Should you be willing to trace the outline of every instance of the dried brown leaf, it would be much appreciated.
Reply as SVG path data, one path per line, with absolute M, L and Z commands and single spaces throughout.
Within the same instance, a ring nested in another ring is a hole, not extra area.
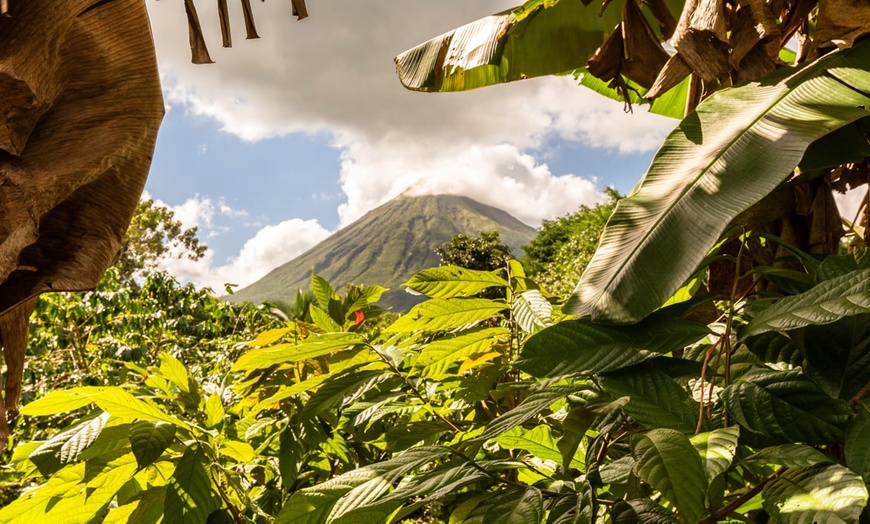
M 291 0 L 292 8 L 292 14 L 297 17 L 297 20 L 301 20 L 309 16 L 305 2 L 305 0 Z
M 256 28 L 253 14 L 250 0 L 242 0 L 242 8 L 246 30 L 246 39 L 255 39 L 259 38 Z
M 647 98 L 652 99 L 657 97 L 673 88 L 691 74 L 692 70 L 679 54 L 670 57 L 663 67 L 655 81 L 646 95 Z
M 227 0 L 218 0 L 218 13 L 220 24 L 222 39 L 222 46 L 226 48 L 232 47 L 232 43 L 231 28 L 227 3 Z
M 826 0 L 819 3 L 819 10 L 815 36 L 816 47 L 823 48 L 835 46 L 839 48 L 846 48 L 851 47 L 853 43 L 858 37 L 870 33 L 870 4 L 865 0 Z
M 729 72 L 727 36 L 727 31 L 723 0 L 688 0 L 685 5 L 671 43 L 684 61 L 708 83 L 714 83 Z
M 195 5 L 193 0 L 184 0 L 185 10 L 187 16 L 189 32 L 189 37 L 191 52 L 191 61 L 195 64 L 202 64 L 213 63 L 208 51 Z

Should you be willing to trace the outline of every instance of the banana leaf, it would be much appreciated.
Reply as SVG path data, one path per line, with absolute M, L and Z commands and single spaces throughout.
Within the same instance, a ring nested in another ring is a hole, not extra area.
M 833 52 L 801 68 L 782 68 L 754 83 L 717 92 L 686 117 L 666 139 L 641 182 L 629 197 L 619 202 L 604 231 L 600 245 L 564 310 L 571 313 L 610 323 L 635 323 L 659 307 L 688 279 L 734 218 L 788 179 L 811 143 L 870 114 L 870 42 L 862 41 L 851 49 Z

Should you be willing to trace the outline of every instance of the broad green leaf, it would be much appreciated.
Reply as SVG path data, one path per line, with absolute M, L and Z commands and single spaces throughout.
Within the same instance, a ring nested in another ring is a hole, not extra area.
M 698 522 L 704 513 L 704 501 L 708 483 L 701 459 L 689 439 L 677 431 L 669 429 L 655 429 L 645 433 L 635 433 L 631 440 L 632 453 L 636 459 L 635 471 L 646 482 L 661 493 L 663 497 L 675 505 L 679 511 L 682 522 L 693 523 Z
M 166 486 L 158 486 L 147 489 L 138 495 L 138 504 L 134 512 L 126 522 L 130 524 L 134 523 L 139 524 L 157 524 L 163 516 Z
M 389 460 L 375 463 L 332 478 L 317 485 L 297 491 L 285 502 L 275 519 L 275 524 L 322 524 L 329 521 L 328 518 L 333 508 L 339 500 L 354 489 L 371 481 L 381 478 L 388 482 L 392 482 L 408 473 L 452 453 L 449 448 L 442 447 L 418 447 L 406 451 L 400 455 Z M 377 481 L 372 485 L 374 490 L 379 485 Z M 346 511 L 350 511 L 353 507 L 345 506 Z
M 421 91 L 460 91 L 545 75 L 564 74 L 585 66 L 588 59 L 621 21 L 622 1 L 616 0 L 599 16 L 600 5 L 593 4 L 585 5 L 581 0 L 532 0 L 515 9 L 481 19 L 446 33 L 403 53 L 396 58 L 398 78 L 406 88 Z
M 129 436 L 130 444 L 140 470 L 156 461 L 172 443 L 175 437 L 176 427 L 172 424 L 164 422 L 153 422 L 146 420 L 138 420 L 131 425 Z
M 311 281 L 311 287 L 318 305 L 325 311 L 329 311 L 330 302 L 339 298 L 334 289 L 328 281 L 322 277 L 312 272 Z
M 786 524 L 821 523 L 849 523 L 858 522 L 860 514 L 868 499 L 868 493 L 862 479 L 852 471 L 838 464 L 821 464 L 813 466 L 789 469 L 763 489 L 763 506 L 775 522 Z
M 333 319 L 329 313 L 316 305 L 311 304 L 308 311 L 315 325 L 330 333 L 343 331 L 341 325 Z
M 479 438 L 483 440 L 488 440 L 499 436 L 510 430 L 523 424 L 557 401 L 586 388 L 582 387 L 564 386 L 549 386 L 532 393 L 519 405 L 491 422 Z
M 408 313 L 400 318 L 384 331 L 388 332 L 436 331 L 452 329 L 473 324 L 495 317 L 506 308 L 505 304 L 482 298 L 455 298 L 451 299 L 431 299 L 416 306 Z
M 159 354 L 160 367 L 159 368 L 161 374 L 168 380 L 174 384 L 182 391 L 186 393 L 190 393 L 189 382 L 189 376 L 187 371 L 183 364 L 176 357 L 164 352 Z
M 686 102 L 689 90 L 689 78 L 685 79 L 676 86 L 652 101 L 644 98 L 648 90 L 630 80 L 623 78 L 629 87 L 628 98 L 632 105 L 642 106 L 641 111 L 646 111 L 676 119 L 681 119 L 685 116 Z M 622 92 L 612 87 L 610 82 L 606 82 L 590 74 L 585 68 L 571 72 L 578 79 L 579 84 L 613 100 L 624 103 L 625 99 Z
M 492 504 L 484 516 L 484 521 L 502 524 L 517 524 L 540 523 L 543 517 L 543 497 L 540 491 L 532 486 L 524 490 L 512 489 L 493 500 Z
M 835 255 L 827 256 L 818 266 L 815 272 L 815 279 L 818 283 L 840 277 L 854 271 L 870 268 L 870 248 L 855 248 L 853 252 L 845 255 Z M 867 142 L 865 137 L 864 141 Z
M 208 516 L 217 506 L 211 492 L 211 480 L 206 469 L 206 455 L 200 444 L 194 444 L 185 450 L 174 472 L 167 485 L 164 506 L 164 521 L 182 524 L 206 524 Z
M 494 272 L 473 270 L 455 266 L 443 266 L 424 270 L 416 274 L 409 280 L 402 285 L 430 298 L 448 298 L 473 296 L 483 290 L 494 286 L 507 287 L 509 283 Z
M 734 458 L 738 443 L 739 431 L 737 426 L 725 428 L 720 428 L 710 432 L 702 433 L 690 437 L 691 443 L 699 453 L 706 473 L 708 482 L 712 482 L 715 478 L 726 471 L 730 466 Z
M 351 402 L 389 376 L 385 371 L 378 369 L 372 370 L 354 370 L 350 372 L 336 377 L 332 377 L 323 383 L 317 391 L 311 396 L 299 415 L 303 418 L 314 417 L 323 411 L 339 405 Z
M 296 344 L 283 344 L 250 350 L 239 358 L 232 367 L 232 371 L 246 371 L 267 368 L 273 365 L 297 362 L 310 359 L 338 351 L 350 349 L 357 345 L 365 343 L 365 339 L 361 335 L 353 333 L 329 333 L 321 335 L 313 334 Z
M 66 390 L 54 391 L 43 397 L 25 405 L 21 408 L 20 413 L 24 415 L 35 416 L 47 416 L 72 411 L 88 405 L 94 402 L 94 398 L 102 393 L 103 388 L 95 387 L 80 387 Z
M 509 332 L 506 328 L 496 327 L 465 332 L 459 335 L 451 335 L 437 339 L 424 346 L 415 362 L 414 369 L 423 378 L 439 379 L 445 375 L 450 367 L 472 355 L 487 352 L 503 337 L 507 336 Z
M 220 444 L 220 453 L 229 457 L 242 464 L 254 461 L 257 457 L 257 454 L 250 444 L 236 440 L 222 440 Z
M 43 443 L 29 455 L 29 459 L 37 466 L 41 474 L 47 477 L 63 466 L 75 460 L 83 450 L 89 446 L 99 437 L 109 418 L 109 414 L 103 413 L 95 417 L 85 421 L 57 434 L 47 441 Z
M 747 373 L 737 382 L 724 389 L 720 394 L 729 412 L 740 425 L 752 432 L 790 442 L 801 442 L 816 444 L 841 441 L 850 416 L 846 403 L 829 397 L 799 369 L 788 371 L 775 371 L 767 369 L 756 369 Z
M 865 483 L 870 484 L 870 442 L 870 412 L 863 408 L 857 415 L 848 426 L 845 438 L 845 453 L 846 463 L 851 470 L 861 475 Z
M 832 397 L 848 400 L 858 393 L 870 380 L 870 314 L 862 314 L 841 319 L 831 324 L 807 326 L 787 333 L 795 345 L 803 354 L 806 360 L 804 371 L 824 391 Z
M 252 341 L 248 342 L 246 345 L 250 347 L 262 347 L 271 345 L 278 341 L 288 334 L 296 332 L 296 328 L 295 324 L 290 327 L 268 330 L 261 333 Z
M 388 429 L 384 435 L 384 438 L 388 449 L 394 452 L 404 450 L 422 443 L 425 445 L 433 445 L 443 435 L 450 432 L 450 428 L 442 422 L 438 421 L 414 421 L 409 423 L 395 426 Z
M 832 462 L 834 460 L 822 452 L 809 446 L 796 444 L 785 444 L 783 445 L 764 448 L 742 460 L 741 463 L 747 463 L 770 464 L 788 467 L 803 467 Z
M 786 331 L 812 325 L 828 324 L 849 316 L 870 312 L 870 268 L 854 271 L 821 283 L 804 293 L 783 298 L 754 317 L 741 334 L 742 338 L 771 331 Z
M 572 320 L 561 322 L 543 330 L 528 339 L 515 366 L 536 377 L 551 377 L 574 374 L 591 375 L 620 369 L 692 344 L 711 332 L 705 325 L 679 319 L 655 316 L 632 326 L 613 327 L 597 324 L 584 320 Z
M 629 197 L 619 202 L 603 233 L 601 244 L 565 308 L 564 312 L 622 324 L 637 322 L 664 303 L 692 274 L 734 218 L 778 187 L 790 174 L 812 142 L 868 114 L 870 99 L 864 92 L 870 91 L 870 42 L 859 42 L 850 49 L 832 52 L 802 68 L 782 68 L 753 83 L 716 92 L 700 104 L 665 140 L 642 181 Z
M 207 399 L 205 404 L 206 426 L 208 428 L 213 428 L 223 423 L 225 415 L 225 410 L 224 410 L 221 398 L 218 394 L 212 393 Z
M 686 434 L 693 434 L 697 426 L 700 409 L 698 404 L 687 391 L 671 378 L 649 365 L 642 364 L 610 373 L 605 376 L 602 385 L 615 397 L 629 397 L 629 401 L 623 409 L 637 422 L 651 428 L 671 428 Z
M 182 427 L 187 425 L 155 405 L 139 399 L 123 389 L 113 387 L 104 389 L 93 401 L 103 410 L 118 418 L 125 419 L 138 419 L 156 421 L 162 421 Z
M 520 427 L 516 427 L 494 439 L 500 446 L 506 449 L 522 449 L 541 459 L 551 461 L 558 465 L 562 463 L 562 455 L 552 434 L 550 427 L 546 425 L 539 425 L 530 430 Z M 575 458 L 570 461 L 570 467 L 580 469 L 584 467 L 583 462 Z
M 615 503 L 612 508 L 612 519 L 614 524 L 675 524 L 680 521 L 675 514 L 657 503 L 649 499 L 633 499 L 627 502 L 620 500 Z
M 539 290 L 533 289 L 517 294 L 513 301 L 512 308 L 513 318 L 523 331 L 528 333 L 532 333 L 541 328 L 545 328 L 553 325 L 552 317 L 553 307 L 541 293 Z

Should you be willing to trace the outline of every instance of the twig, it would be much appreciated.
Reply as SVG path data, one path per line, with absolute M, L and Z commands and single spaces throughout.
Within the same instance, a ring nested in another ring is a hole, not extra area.
M 416 396 L 425 404 L 432 406 L 429 400 L 423 396 L 419 389 L 412 383 L 408 379 L 395 365 L 392 361 L 383 354 L 376 348 L 369 344 L 365 344 L 369 349 L 377 354 L 392 370 L 396 375 L 400 377 Z M 434 410 L 429 411 L 450 427 L 457 434 L 463 432 L 450 421 Z
M 870 382 L 868 382 L 863 388 L 850 399 L 848 403 L 849 407 L 854 409 L 857 405 L 863 401 L 870 393 Z
M 778 470 L 767 477 L 761 482 L 723 508 L 721 508 L 714 514 L 699 522 L 699 524 L 713 524 L 724 518 L 751 499 L 763 490 L 766 485 L 777 478 L 789 468 L 783 467 Z

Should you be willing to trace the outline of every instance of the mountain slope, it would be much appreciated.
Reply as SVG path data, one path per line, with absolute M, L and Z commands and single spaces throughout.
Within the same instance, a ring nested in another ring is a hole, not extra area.
M 401 311 L 418 302 L 419 298 L 409 294 L 401 289 L 401 284 L 419 270 L 438 265 L 439 259 L 433 250 L 458 233 L 475 234 L 479 231 L 499 230 L 503 242 L 519 253 L 519 248 L 529 242 L 536 231 L 502 210 L 482 204 L 466 197 L 451 195 L 428 195 L 415 197 L 401 196 L 368 213 L 357 221 L 338 231 L 299 257 L 278 267 L 258 281 L 226 298 L 232 301 L 292 300 L 297 289 L 307 289 L 310 281 L 311 270 L 327 279 L 341 292 L 346 283 L 386 286 L 391 289 L 380 302 Z

